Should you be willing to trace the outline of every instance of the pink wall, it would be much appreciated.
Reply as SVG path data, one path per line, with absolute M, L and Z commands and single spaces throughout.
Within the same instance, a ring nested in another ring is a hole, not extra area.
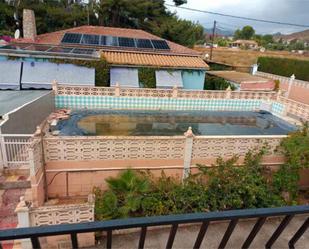
M 309 88 L 304 87 L 300 86 L 293 84 L 295 85 L 292 85 L 290 93 L 289 98 L 293 100 L 307 104 L 309 104 Z M 280 83 L 280 89 L 286 91 L 288 90 L 288 84 L 286 83 Z

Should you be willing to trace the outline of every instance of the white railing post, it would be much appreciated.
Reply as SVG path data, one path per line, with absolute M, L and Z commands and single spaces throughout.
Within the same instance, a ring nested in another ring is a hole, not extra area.
M 194 135 L 190 126 L 187 131 L 184 133 L 185 137 L 185 143 L 184 160 L 183 176 L 183 180 L 187 178 L 189 176 L 190 172 L 192 156 L 193 146 L 193 141 Z
M 117 82 L 115 86 L 115 96 L 118 97 L 120 96 L 120 84 Z
M 1 151 L 0 154 L 1 152 L 0 160 L 1 158 L 0 163 L 0 170 L 4 169 L 3 168 L 8 166 L 8 163 L 6 149 L 5 140 L 4 135 L 3 137 L 0 133 L 0 147 Z
M 31 226 L 30 222 L 29 207 L 26 202 L 24 198 L 24 196 L 22 196 L 21 198 L 20 196 L 20 201 L 17 206 L 15 210 L 16 214 L 17 212 L 18 224 L 18 228 L 29 227 Z M 30 239 L 22 239 L 21 242 L 21 248 L 24 249 L 31 249 L 32 247 Z
M 58 93 L 58 82 L 55 80 L 53 80 L 52 83 L 52 90 L 53 90 L 55 95 L 59 94 Z
M 231 97 L 231 88 L 232 87 L 228 86 L 225 92 L 226 96 L 225 95 L 226 99 L 230 99 Z
M 172 98 L 177 98 L 178 96 L 178 89 L 177 85 L 174 85 L 173 87 Z
M 286 97 L 289 98 L 291 89 L 295 79 L 295 75 L 294 74 L 290 77 L 288 85 L 288 89 Z

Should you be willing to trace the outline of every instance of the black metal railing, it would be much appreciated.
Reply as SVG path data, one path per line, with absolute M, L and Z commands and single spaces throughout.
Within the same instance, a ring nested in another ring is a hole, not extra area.
M 198 223 L 202 223 L 193 247 L 195 249 L 200 248 L 202 242 L 206 234 L 209 225 L 214 221 L 220 221 L 225 220 L 230 222 L 223 236 L 219 246 L 220 249 L 225 247 L 235 228 L 239 220 L 250 218 L 256 218 L 256 222 L 241 248 L 249 248 L 254 239 L 261 229 L 267 218 L 282 216 L 284 217 L 280 224 L 269 238 L 264 247 L 270 249 L 275 242 L 288 225 L 295 215 L 300 214 L 304 214 L 304 222 L 294 234 L 288 242 L 288 247 L 293 249 L 297 241 L 298 241 L 308 228 L 309 224 L 309 206 L 289 206 L 287 207 L 251 209 L 225 211 L 219 212 L 197 213 L 176 215 L 160 216 L 137 218 L 119 219 L 115 220 L 91 222 L 75 224 L 68 224 L 47 226 L 11 229 L 0 231 L 0 241 L 9 240 L 30 238 L 32 243 L 33 248 L 41 248 L 39 240 L 40 237 L 59 235 L 71 235 L 72 248 L 78 248 L 77 234 L 82 233 L 102 231 L 107 231 L 106 244 L 106 248 L 112 248 L 112 243 L 113 231 L 122 229 L 137 228 L 141 229 L 138 248 L 144 248 L 145 241 L 148 227 L 167 225 L 171 225 L 170 231 L 166 245 L 166 248 L 172 248 L 179 224 Z

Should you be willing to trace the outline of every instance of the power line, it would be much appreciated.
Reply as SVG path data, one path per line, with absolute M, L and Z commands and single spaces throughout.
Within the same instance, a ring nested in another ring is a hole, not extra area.
M 164 5 L 171 7 L 187 10 L 203 13 L 209 14 L 222 16 L 234 18 L 240 19 L 253 21 L 260 22 L 276 24 L 280 25 L 293 26 L 298 27 L 309 28 L 309 25 L 298 24 L 275 21 L 260 19 L 245 17 L 233 15 L 221 13 L 209 11 L 196 9 L 182 6 L 177 6 L 170 4 L 165 3 L 167 4 Z

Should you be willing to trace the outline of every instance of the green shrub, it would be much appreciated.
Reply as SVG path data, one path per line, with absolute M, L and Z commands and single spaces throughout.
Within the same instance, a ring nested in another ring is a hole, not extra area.
M 156 83 L 155 70 L 157 69 L 151 68 L 139 68 L 138 71 L 139 82 L 141 86 L 143 86 L 145 88 L 156 88 Z
M 309 168 L 309 128 L 307 122 L 302 129 L 290 134 L 290 135 L 282 140 L 280 147 L 281 152 L 284 154 L 286 160 L 285 164 L 281 165 L 279 170 L 274 174 L 273 179 L 273 183 L 278 192 L 289 192 L 289 202 L 292 203 L 296 200 L 298 192 L 298 184 L 300 177 L 298 172 L 302 169 Z
M 295 75 L 297 79 L 308 81 L 309 81 L 309 61 L 293 59 L 284 58 L 270 57 L 259 57 L 258 60 L 259 67 L 259 71 L 289 77 L 293 74 Z
M 204 90 L 225 90 L 229 87 L 233 90 L 237 89 L 236 88 L 235 86 L 224 79 L 219 77 L 213 76 L 209 76 L 211 75 L 206 74 L 206 77 L 204 86 Z
M 155 177 L 149 173 L 127 170 L 120 174 L 119 177 L 107 179 L 108 190 L 104 192 L 99 189 L 95 189 L 96 200 L 95 211 L 97 220 L 126 217 L 147 216 L 199 212 L 204 212 L 218 210 L 248 208 L 271 207 L 283 205 L 284 202 L 279 193 L 275 192 L 270 184 L 264 175 L 264 169 L 260 162 L 264 152 L 263 151 L 256 153 L 252 152 L 248 152 L 245 158 L 244 166 L 236 166 L 237 156 L 225 161 L 220 157 L 213 167 L 198 166 L 200 172 L 191 175 L 182 183 L 180 180 L 173 177 L 167 177 L 163 171 L 160 177 Z

